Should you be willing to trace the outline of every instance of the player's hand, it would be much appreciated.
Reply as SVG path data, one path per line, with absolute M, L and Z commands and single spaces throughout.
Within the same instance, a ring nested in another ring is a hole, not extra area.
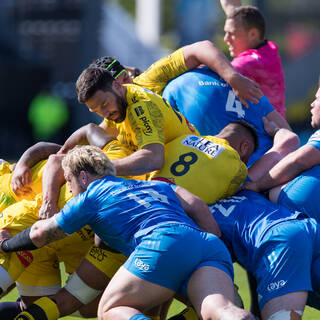
M 268 120 L 266 117 L 264 117 L 262 118 L 265 131 L 272 137 L 274 137 L 277 131 L 280 129 L 277 124 L 273 121 Z
M 54 214 L 59 212 L 60 210 L 57 204 L 54 204 L 50 202 L 43 201 L 40 209 L 38 214 L 40 219 L 47 219 L 53 216 Z
M 31 182 L 32 177 L 32 173 L 29 167 L 24 165 L 16 165 L 16 166 L 13 172 L 11 180 L 11 188 L 13 192 L 19 196 L 29 194 L 32 190 L 30 186 L 29 186 Z
M 1 248 L 1 245 L 3 241 L 8 239 L 12 238 L 12 237 L 9 231 L 5 228 L 4 228 L 0 230 L 0 252 L 3 252 Z
M 259 84 L 258 84 L 254 81 L 247 78 L 243 76 L 239 73 L 235 73 L 230 80 L 229 83 L 233 89 L 234 92 L 244 106 L 245 105 L 248 109 L 248 105 L 247 100 L 248 100 L 254 103 L 258 103 L 263 94 L 259 87 Z

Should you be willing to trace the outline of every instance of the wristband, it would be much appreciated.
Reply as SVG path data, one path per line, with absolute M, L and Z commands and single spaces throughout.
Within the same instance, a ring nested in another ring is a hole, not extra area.
M 34 245 L 34 244 L 30 238 L 30 233 L 31 227 L 29 227 L 16 235 L 12 238 L 2 241 L 1 246 L 1 250 L 4 252 L 10 252 L 26 250 L 33 250 L 38 249 L 38 247 Z

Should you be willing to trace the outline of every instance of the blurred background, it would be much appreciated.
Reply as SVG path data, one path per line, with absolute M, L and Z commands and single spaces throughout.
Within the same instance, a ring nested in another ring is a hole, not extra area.
M 76 98 L 74 83 L 81 71 L 95 58 L 103 55 L 116 56 L 123 64 L 145 69 L 153 62 L 183 45 L 210 38 L 228 57 L 227 45 L 223 42 L 223 28 L 225 16 L 220 6 L 220 0 L 0 0 L 0 11 L 0 157 L 9 160 L 16 160 L 26 148 L 40 140 L 61 143 L 77 128 L 89 122 L 99 123 L 101 119 L 90 113 L 84 105 L 79 105 Z M 267 38 L 275 42 L 279 47 L 285 74 L 287 118 L 294 130 L 298 132 L 303 143 L 310 133 L 310 106 L 317 88 L 320 71 L 320 0 L 257 0 L 242 2 L 258 6 L 265 16 L 267 27 Z

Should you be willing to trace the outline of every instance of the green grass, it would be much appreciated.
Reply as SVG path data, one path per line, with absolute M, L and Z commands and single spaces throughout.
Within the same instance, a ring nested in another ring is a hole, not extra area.
M 243 300 L 246 309 L 248 310 L 250 307 L 249 289 L 248 288 L 247 278 L 244 270 L 237 264 L 235 264 L 235 282 L 239 287 L 239 292 Z M 320 319 L 320 312 L 312 308 L 306 307 L 303 318 L 309 320 L 316 320 Z M 184 308 L 183 304 L 175 301 L 171 307 L 168 316 L 174 315 L 179 312 Z M 16 289 L 15 289 L 0 301 L 11 301 L 16 299 L 18 295 Z M 60 319 L 69 320 L 80 319 L 78 318 L 68 316 Z

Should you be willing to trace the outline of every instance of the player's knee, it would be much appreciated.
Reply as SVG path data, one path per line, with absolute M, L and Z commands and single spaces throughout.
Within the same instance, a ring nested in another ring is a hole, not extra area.
M 267 320 L 302 320 L 302 317 L 303 311 L 297 310 L 281 310 L 271 315 Z
M 66 290 L 73 296 L 83 304 L 85 305 L 89 303 L 93 300 L 100 294 L 102 290 L 97 290 L 87 285 L 79 276 L 76 272 L 69 278 L 69 279 L 65 287 L 65 291 Z

